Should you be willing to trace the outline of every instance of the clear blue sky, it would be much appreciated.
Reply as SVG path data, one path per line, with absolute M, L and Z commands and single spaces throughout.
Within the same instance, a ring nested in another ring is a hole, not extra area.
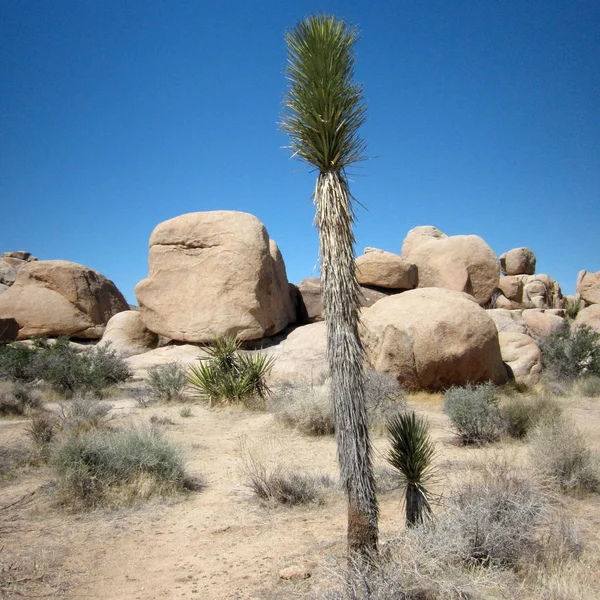
M 468 0 L 347 2 L 91 0 L 0 0 L 0 148 L 1 250 L 27 249 L 42 259 L 64 258 L 93 267 L 113 280 L 133 304 L 133 288 L 147 273 L 147 248 L 150 232 L 159 222 L 186 212 L 220 209 L 247 211 L 259 217 L 282 250 L 291 282 L 318 275 L 318 246 L 310 198 L 316 176 L 282 150 L 287 138 L 277 128 L 285 86 L 285 31 L 310 12 L 330 12 L 360 27 L 356 78 L 364 84 L 369 119 L 363 131 L 371 158 L 354 178 L 353 192 L 367 209 L 358 209 L 357 252 L 370 245 L 398 253 L 407 230 L 430 223 L 448 234 L 478 233 L 498 254 L 517 246 L 531 246 L 538 258 L 538 270 L 558 279 L 566 293 L 573 293 L 578 269 L 600 270 L 600 2 L 596 0 Z

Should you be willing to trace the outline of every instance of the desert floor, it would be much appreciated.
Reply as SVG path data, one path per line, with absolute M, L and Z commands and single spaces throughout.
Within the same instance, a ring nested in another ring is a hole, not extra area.
M 205 488 L 173 501 L 154 501 L 134 508 L 73 514 L 58 506 L 52 496 L 49 472 L 39 468 L 23 469 L 15 478 L 0 484 L 0 565 L 14 583 L 0 591 L 0 598 L 76 598 L 102 600 L 310 598 L 333 577 L 337 567 L 344 564 L 345 538 L 345 506 L 342 494 L 334 489 L 327 494 L 324 504 L 301 507 L 272 506 L 256 499 L 246 484 L 240 465 L 240 440 L 271 458 L 306 473 L 337 475 L 334 437 L 310 438 L 280 425 L 267 412 L 252 412 L 236 408 L 209 409 L 199 404 L 192 405 L 192 417 L 180 417 L 181 404 L 158 405 L 142 408 L 125 395 L 108 400 L 114 405 L 114 426 L 146 423 L 152 416 L 173 421 L 164 426 L 165 434 L 185 451 L 189 473 L 204 477 Z M 478 449 L 458 446 L 442 409 L 442 396 L 421 394 L 408 397 L 410 405 L 429 418 L 437 448 L 438 492 L 443 493 L 461 473 L 461 465 L 501 452 L 519 461 L 526 451 L 523 442 L 506 442 Z M 598 496 L 565 499 L 583 535 L 596 579 L 600 583 L 600 501 Z M 572 398 L 564 400 L 566 412 L 588 436 L 593 447 L 600 451 L 600 398 Z M 399 490 L 380 494 L 380 536 L 383 541 L 399 534 L 405 527 Z M 0 421 L 0 447 L 8 448 L 26 444 L 26 420 L 4 419 Z M 279 577 L 280 569 L 298 565 L 312 574 L 307 580 L 286 581 Z M 377 466 L 384 466 L 385 436 L 375 437 Z

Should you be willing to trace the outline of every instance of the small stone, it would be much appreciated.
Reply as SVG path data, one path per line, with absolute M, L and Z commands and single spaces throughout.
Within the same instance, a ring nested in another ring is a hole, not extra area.
M 302 580 L 310 578 L 311 574 L 309 570 L 305 567 L 296 565 L 293 565 L 280 570 L 279 575 L 280 578 L 286 580 Z

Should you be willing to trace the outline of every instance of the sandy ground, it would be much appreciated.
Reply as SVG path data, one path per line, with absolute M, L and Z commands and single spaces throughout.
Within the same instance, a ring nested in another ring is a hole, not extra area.
M 29 470 L 0 485 L 0 565 L 21 583 L 0 590 L 0 597 L 84 598 L 89 600 L 232 599 L 307 598 L 331 576 L 332 569 L 343 562 L 345 546 L 345 507 L 342 494 L 333 489 L 323 505 L 291 508 L 270 506 L 255 499 L 245 484 L 240 468 L 240 437 L 250 446 L 277 450 L 279 459 L 305 472 L 337 476 L 334 438 L 310 438 L 281 427 L 269 413 L 249 412 L 234 408 L 211 410 L 194 404 L 191 418 L 179 416 L 181 405 L 159 406 L 142 409 L 125 399 L 116 402 L 116 425 L 146 423 L 152 415 L 171 419 L 175 424 L 165 426 L 165 434 L 183 448 L 188 460 L 188 472 L 203 476 L 206 486 L 181 500 L 150 503 L 134 509 L 70 514 L 54 503 L 46 471 Z M 460 471 L 460 464 L 502 451 L 518 457 L 524 453 L 523 444 L 515 442 L 478 450 L 458 447 L 441 410 L 441 397 L 423 394 L 411 397 L 411 404 L 430 419 L 438 453 L 440 476 L 439 491 L 443 492 L 453 474 Z M 600 451 L 600 399 L 572 399 L 567 410 L 585 432 L 596 449 Z M 598 497 L 567 501 L 592 549 L 597 544 L 600 530 L 600 514 Z M 404 526 L 402 507 L 397 491 L 381 495 L 380 538 L 384 540 L 398 534 Z M 26 421 L 4 420 L 0 429 L 0 446 L 5 447 L 24 443 Z M 309 570 L 311 578 L 301 581 L 283 581 L 278 571 L 294 564 Z M 384 465 L 385 438 L 376 437 L 377 465 Z M 12 593 L 19 589 L 25 596 Z

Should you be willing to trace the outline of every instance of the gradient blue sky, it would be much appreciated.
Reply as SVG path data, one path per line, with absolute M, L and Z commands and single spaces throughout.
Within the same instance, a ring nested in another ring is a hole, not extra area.
M 353 192 L 366 209 L 358 208 L 357 254 L 370 245 L 399 253 L 405 233 L 414 226 L 432 224 L 448 234 L 480 234 L 498 254 L 517 246 L 530 246 L 538 256 L 538 270 L 557 278 L 566 293 L 573 293 L 578 270 L 600 270 L 600 4 L 599 0 L 294 1 L 28 0 L 0 0 L 0 148 L 1 250 L 27 249 L 42 259 L 62 258 L 91 266 L 115 281 L 131 303 L 136 303 L 132 288 L 147 274 L 148 235 L 159 222 L 186 212 L 222 209 L 246 211 L 258 215 L 282 250 L 291 282 L 318 275 L 318 244 L 310 198 L 316 176 L 282 150 L 287 138 L 277 128 L 285 86 L 285 31 L 310 12 L 330 12 L 360 27 L 356 79 L 364 84 L 369 119 L 363 131 L 371 158 L 354 177 Z

